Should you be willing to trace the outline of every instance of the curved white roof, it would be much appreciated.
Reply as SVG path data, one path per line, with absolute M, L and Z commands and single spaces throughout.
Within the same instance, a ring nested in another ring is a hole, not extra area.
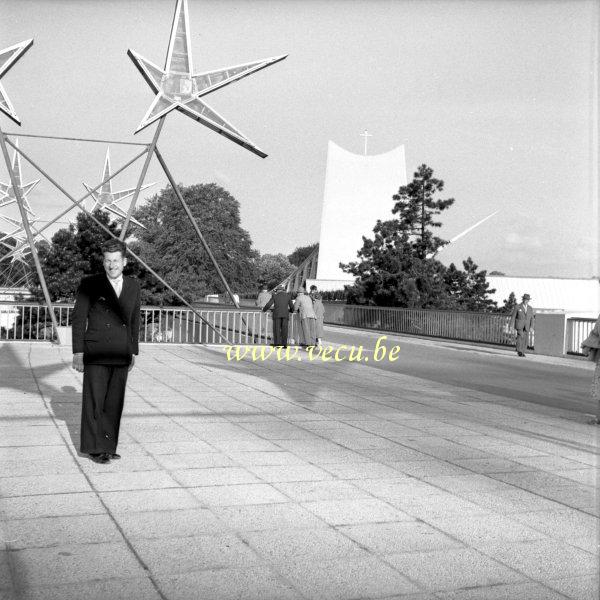
M 537 310 L 561 310 L 581 316 L 597 317 L 600 312 L 600 285 L 598 279 L 583 279 L 519 277 L 501 276 L 488 276 L 487 280 L 490 284 L 490 288 L 496 288 L 496 293 L 489 295 L 501 306 L 512 291 L 516 294 L 517 302 L 521 300 L 523 294 L 527 293 L 531 295 L 530 305 Z
M 401 186 L 407 184 L 404 145 L 385 153 L 376 155 L 362 155 L 348 152 L 330 140 L 328 147 L 328 152 L 323 202 L 317 275 L 318 280 L 340 280 L 353 281 L 353 277 L 341 271 L 338 266 L 341 261 L 345 263 L 356 260 L 357 251 L 362 247 L 362 236 L 372 237 L 375 224 L 378 219 L 384 220 L 392 218 L 393 196 Z

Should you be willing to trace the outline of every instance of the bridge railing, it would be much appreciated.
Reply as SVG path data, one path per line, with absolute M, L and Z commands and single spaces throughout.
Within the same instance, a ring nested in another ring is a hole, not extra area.
M 509 327 L 510 316 L 496 313 L 477 313 L 359 306 L 353 305 L 336 305 L 332 311 L 332 303 L 327 303 L 325 319 L 326 323 L 343 325 L 360 328 L 511 346 L 515 341 L 515 333 Z M 152 307 L 146 306 L 141 309 L 140 343 L 225 343 L 212 328 L 190 309 L 175 307 Z M 256 309 L 214 306 L 206 305 L 197 309 L 205 320 L 234 344 L 259 344 L 270 343 L 272 336 L 272 322 L 270 314 Z M 53 335 L 50 317 L 46 306 L 33 303 L 0 302 L 0 340 L 11 340 L 50 341 Z M 59 325 L 71 326 L 73 304 L 55 304 L 53 308 Z M 289 327 L 289 338 L 298 341 L 299 321 L 297 315 L 292 315 Z M 534 334 L 531 330 L 528 346 L 534 347 Z M 587 327 L 581 324 L 581 332 Z M 576 340 L 571 344 L 577 346 Z
M 0 304 L 0 340 L 17 341 L 50 341 L 54 339 L 51 318 L 47 306 L 34 303 L 17 303 L 3 300 Z M 73 304 L 55 304 L 53 308 L 56 319 L 59 326 L 70 326 Z
M 510 315 L 497 313 L 481 313 L 458 311 L 448 311 L 344 305 L 335 303 L 326 303 L 325 323 L 408 334 L 436 337 L 509 346 L 514 345 L 516 335 L 510 326 Z M 534 331 L 531 329 L 527 346 L 534 348 Z
M 233 344 L 264 344 L 270 342 L 272 335 L 272 324 L 270 314 L 254 309 L 239 310 L 234 307 L 229 308 L 213 307 L 196 309 L 200 316 L 188 308 L 143 306 L 140 312 L 140 343 L 199 343 L 222 344 L 226 342 L 215 332 L 218 331 Z M 54 337 L 50 315 L 47 306 L 33 303 L 0 302 L 0 340 L 9 341 L 53 341 Z M 68 327 L 72 324 L 73 304 L 54 304 L 53 309 L 59 326 Z M 294 329 L 293 324 L 289 330 L 292 336 Z
M 568 354 L 575 354 L 582 355 L 581 343 L 588 337 L 596 322 L 596 319 L 588 318 L 567 318 L 565 352 Z
M 218 335 L 217 331 L 227 338 L 231 344 L 264 344 L 269 343 L 272 335 L 272 326 L 270 314 L 251 309 L 246 310 L 213 308 L 209 309 L 197 309 L 202 318 L 193 311 L 186 308 L 166 307 L 142 307 L 141 312 L 140 342 L 157 343 L 194 343 L 225 344 L 224 340 Z

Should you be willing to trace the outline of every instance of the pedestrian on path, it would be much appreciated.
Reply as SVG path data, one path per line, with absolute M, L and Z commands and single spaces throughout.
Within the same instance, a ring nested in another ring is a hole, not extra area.
M 259 293 L 255 303 L 256 306 L 262 309 L 267 303 L 271 298 L 271 294 L 267 290 L 267 286 L 263 285 Z
M 84 278 L 79 286 L 72 318 L 73 369 L 84 373 L 83 380 L 80 443 L 81 452 L 89 455 L 95 462 L 107 463 L 112 459 L 119 459 L 120 455 L 116 453 L 128 373 L 134 365 L 134 355 L 138 354 L 140 315 L 140 286 L 137 279 L 123 276 L 123 270 L 127 263 L 125 243 L 111 239 L 103 247 L 103 264 L 105 272 Z
M 533 327 L 533 317 L 534 315 L 532 307 L 527 304 L 531 298 L 529 294 L 525 293 L 522 298 L 522 302 L 514 307 L 511 315 L 510 328 L 516 330 L 516 350 L 519 357 L 524 357 L 526 352 L 530 329 Z
M 581 344 L 583 352 L 588 358 L 588 360 L 595 362 L 595 367 L 591 387 L 591 397 L 596 407 L 597 412 L 596 419 L 592 422 L 600 423 L 600 316 L 599 316 L 589 336 Z
M 307 348 L 315 345 L 315 340 L 316 318 L 312 300 L 304 288 L 300 288 L 296 299 L 294 303 L 294 311 L 299 313 L 301 327 L 303 340 L 301 345 Z
M 324 336 L 324 323 L 325 309 L 322 300 L 321 294 L 316 291 L 311 294 L 313 301 L 313 308 L 316 317 L 315 328 L 316 345 L 319 347 L 322 345 L 322 340 Z
M 288 343 L 288 333 L 289 315 L 294 309 L 290 293 L 286 292 L 283 285 L 278 285 L 274 293 L 262 309 L 264 313 L 273 306 L 273 312 L 272 316 L 273 326 L 273 345 L 287 347 Z

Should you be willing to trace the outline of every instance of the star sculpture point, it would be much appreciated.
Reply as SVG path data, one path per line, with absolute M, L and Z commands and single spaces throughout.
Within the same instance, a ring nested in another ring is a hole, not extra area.
M 12 163 L 12 172 L 20 191 L 24 206 L 27 212 L 32 216 L 34 215 L 27 197 L 37 185 L 40 181 L 39 179 L 29 183 L 23 184 L 20 154 L 16 149 Z M 0 182 L 0 208 L 7 206 L 16 202 L 15 190 L 11 182 L 7 184 Z M 15 143 L 18 149 L 18 140 Z
M 91 210 L 100 209 L 105 210 L 122 219 L 126 219 L 127 213 L 117 203 L 130 197 L 135 193 L 136 188 L 132 188 L 115 192 L 112 191 L 112 185 L 110 159 L 110 148 L 107 149 L 102 175 L 102 184 L 100 188 L 93 192 L 94 188 L 83 182 L 83 184 L 90 194 L 94 201 L 94 205 Z M 144 225 L 132 217 L 131 222 L 146 230 Z M 151 182 L 140 187 L 141 191 L 156 184 Z
M 17 61 L 33 44 L 33 38 L 19 43 L 0 51 L 0 79 L 8 72 Z M 20 126 L 21 122 L 15 111 L 13 106 L 6 92 L 0 82 L 0 111 L 2 112 Z
M 191 45 L 187 0 L 177 0 L 165 65 L 162 69 L 129 48 L 128 55 L 156 95 L 155 98 L 135 133 L 139 132 L 175 109 L 241 146 L 263 158 L 268 155 L 257 147 L 239 130 L 213 109 L 206 104 L 202 98 L 210 93 L 285 59 L 287 54 L 206 72 L 194 73 Z
M 4 215 L 0 215 L 0 219 L 12 225 L 15 229 L 9 233 L 0 236 L 0 243 L 11 251 L 6 254 L 0 260 L 4 260 L 10 258 L 12 263 L 19 262 L 26 263 L 25 257 L 31 253 L 31 249 L 28 244 L 28 240 L 26 231 L 21 221 L 8 217 Z M 33 226 L 37 221 L 36 217 L 34 216 L 29 222 L 32 231 L 34 242 L 42 240 L 48 242 L 47 238 L 41 233 L 35 230 Z M 14 246 L 9 243 L 10 240 L 14 241 Z

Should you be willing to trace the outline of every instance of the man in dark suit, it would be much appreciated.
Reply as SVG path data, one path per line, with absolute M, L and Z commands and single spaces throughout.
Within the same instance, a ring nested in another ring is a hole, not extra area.
M 519 357 L 524 357 L 527 349 L 527 344 L 530 330 L 533 326 L 533 319 L 534 315 L 532 307 L 528 305 L 531 296 L 527 293 L 522 296 L 522 302 L 514 307 L 511 316 L 511 328 L 516 330 L 516 350 Z
M 116 452 L 128 372 L 134 366 L 134 355 L 138 355 L 138 347 L 140 316 L 140 285 L 135 278 L 123 276 L 123 270 L 127 263 L 125 243 L 110 239 L 103 247 L 103 264 L 105 272 L 84 278 L 79 287 L 72 319 L 73 368 L 84 373 L 83 384 L 80 451 L 90 455 L 95 462 L 106 463 L 120 457 Z
M 291 294 L 286 292 L 283 286 L 279 285 L 276 289 L 274 293 L 262 309 L 264 313 L 273 306 L 273 345 L 287 347 L 288 339 L 288 324 L 290 312 L 293 312 L 294 306 L 292 301 Z

